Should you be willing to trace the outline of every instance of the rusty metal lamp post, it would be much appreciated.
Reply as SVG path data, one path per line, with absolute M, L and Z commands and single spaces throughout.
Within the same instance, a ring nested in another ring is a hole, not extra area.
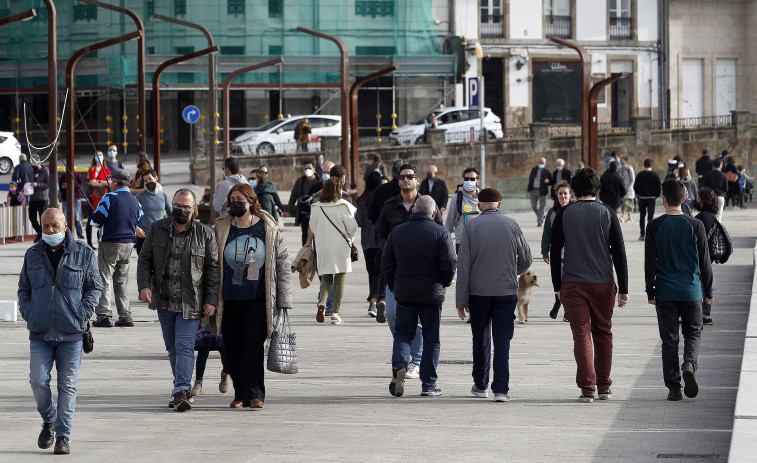
M 351 135 L 351 145 L 350 154 L 351 160 L 349 172 L 351 181 L 349 186 L 353 190 L 357 189 L 359 174 L 359 135 L 358 112 L 358 93 L 362 86 L 367 82 L 400 69 L 400 66 L 394 65 L 358 79 L 352 85 L 349 90 L 350 100 L 350 111 L 351 123 L 350 127 Z
M 141 31 L 135 31 L 130 33 L 93 44 L 78 50 L 69 58 L 65 72 L 66 86 L 68 89 L 68 99 L 67 103 L 68 111 L 66 132 L 67 142 L 67 164 L 69 169 L 74 173 L 75 163 L 74 155 L 75 151 L 74 129 L 75 121 L 75 101 L 74 74 L 75 68 L 81 58 L 86 54 L 124 42 L 137 39 L 144 36 Z M 68 175 L 66 196 L 67 200 L 67 209 L 66 213 L 69 229 L 74 232 L 75 219 L 74 206 L 75 195 L 74 186 L 74 175 Z
M 220 47 L 216 45 L 215 46 L 167 60 L 159 65 L 153 75 L 152 88 L 153 94 L 152 98 L 153 102 L 153 145 L 154 154 L 153 165 L 159 178 L 160 176 L 161 141 L 160 102 L 160 78 L 165 69 L 172 65 L 202 56 L 220 51 Z
M 578 53 L 582 71 L 581 80 L 582 93 L 581 98 L 581 160 L 588 166 L 592 166 L 589 157 L 590 150 L 589 145 L 590 117 L 589 96 L 591 85 L 591 61 L 590 56 L 585 48 L 571 41 L 558 37 L 549 37 L 549 39 L 559 45 L 574 49 Z
M 225 159 L 230 156 L 230 132 L 229 109 L 230 87 L 232 81 L 241 74 L 264 68 L 271 66 L 283 64 L 284 60 L 282 57 L 277 58 L 253 65 L 244 67 L 236 70 L 229 75 L 222 85 L 222 106 L 223 128 L 223 155 Z
M 0 26 L 2 26 L 16 22 L 29 20 L 35 18 L 37 14 L 35 9 L 31 9 L 26 11 L 8 16 L 0 18 Z
M 297 31 L 308 34 L 334 42 L 340 50 L 340 86 L 341 108 L 341 133 L 341 164 L 349 171 L 351 171 L 349 155 L 349 135 L 350 131 L 349 126 L 349 54 L 346 44 L 339 38 L 335 36 L 311 29 L 303 27 L 297 27 Z
M 137 45 L 138 50 L 137 55 L 138 60 L 137 67 L 138 95 L 137 93 L 138 107 L 138 130 L 139 134 L 138 141 L 139 152 L 146 152 L 146 118 L 145 63 L 145 35 L 144 25 L 140 17 L 131 10 L 112 5 L 95 0 L 78 0 L 79 3 L 87 4 L 111 10 L 129 16 L 134 22 L 138 31 L 142 31 L 142 37 L 138 38 Z
M 606 86 L 627 76 L 631 73 L 623 72 L 621 73 L 612 73 L 611 76 L 598 82 L 591 87 L 588 100 L 590 109 L 589 138 L 589 161 L 588 166 L 597 170 L 599 165 L 598 152 L 598 133 L 597 108 L 599 92 L 604 90 Z
M 215 57 L 214 53 L 208 53 L 209 93 L 209 112 L 210 116 L 209 131 L 209 183 L 212 197 L 215 187 L 215 169 L 216 125 L 216 91 L 215 68 Z M 208 29 L 198 24 L 178 19 L 157 14 L 154 14 L 152 18 L 187 27 L 193 28 L 202 32 L 206 38 L 208 45 L 207 50 L 215 46 L 214 40 Z M 208 219 L 212 222 L 214 218 L 214 212 L 211 205 L 210 218 Z M 157 172 L 160 176 L 159 165 L 159 151 L 158 152 L 158 159 L 154 161 L 158 163 Z M 154 149 L 158 150 L 160 149 L 159 145 Z
M 58 85 L 57 78 L 58 74 L 57 63 L 57 12 L 54 4 L 52 0 L 43 0 L 47 9 L 48 31 L 48 137 L 51 142 L 57 137 L 58 117 Z M 49 186 L 50 191 L 58 191 L 57 158 L 57 152 L 55 156 L 50 156 L 49 161 L 49 169 L 52 175 L 50 175 Z M 58 194 L 50 195 L 50 207 L 58 207 Z M 57 151 L 57 146 L 52 149 Z

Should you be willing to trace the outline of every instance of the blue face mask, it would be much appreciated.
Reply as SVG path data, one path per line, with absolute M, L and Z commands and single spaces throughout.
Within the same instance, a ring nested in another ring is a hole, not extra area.
M 558 166 L 557 169 L 559 171 L 560 171 L 564 168 Z
M 322 174 L 323 182 L 324 182 L 328 181 L 330 178 L 330 174 L 326 173 L 324 173 Z
M 98 163 L 98 164 L 102 164 L 103 162 L 103 156 L 98 155 L 97 157 L 96 155 L 96 159 Z
M 433 178 L 433 174 L 429 172 L 427 174 L 427 179 L 431 180 Z
M 476 182 L 474 181 L 464 181 L 463 184 L 463 189 L 468 192 L 471 192 L 475 190 L 476 186 Z
M 251 180 L 248 182 L 252 188 L 255 188 L 257 185 L 257 180 Z
M 109 158 L 111 158 L 112 159 L 117 157 L 117 152 L 115 151 L 109 151 L 108 154 Z
M 545 164 L 540 164 L 542 163 L 538 164 L 538 168 L 540 169 L 545 167 Z
M 42 236 L 43 241 L 48 245 L 52 247 L 55 247 L 62 243 L 65 237 L 65 231 L 63 231 L 52 235 L 44 234 Z

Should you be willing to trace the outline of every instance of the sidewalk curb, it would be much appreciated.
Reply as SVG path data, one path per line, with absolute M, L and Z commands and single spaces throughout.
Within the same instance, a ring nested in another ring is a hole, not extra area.
M 745 462 L 754 461 L 754 456 L 757 452 L 757 406 L 757 243 L 753 251 L 753 263 L 755 267 L 749 311 L 738 390 L 734 415 L 734 422 L 728 461 L 733 462 Z

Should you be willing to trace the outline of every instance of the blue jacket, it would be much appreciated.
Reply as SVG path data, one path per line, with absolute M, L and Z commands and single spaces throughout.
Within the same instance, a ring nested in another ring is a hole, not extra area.
M 26 251 L 17 292 L 21 316 L 27 323 L 31 338 L 52 342 L 59 342 L 80 339 L 72 336 L 83 332 L 98 303 L 103 286 L 94 252 L 86 244 L 75 240 L 71 232 L 66 230 L 65 250 L 58 268 L 57 278 L 53 279 L 53 270 L 47 255 L 44 241 L 40 241 Z M 71 309 L 76 312 L 76 319 Z
M 423 305 L 440 304 L 444 301 L 446 287 L 450 286 L 455 274 L 457 260 L 450 233 L 427 216 L 413 212 L 410 217 L 409 221 L 394 228 L 387 239 L 381 262 L 381 269 L 389 287 L 398 302 L 406 304 L 419 304 Z
M 103 227 L 103 233 L 101 241 L 106 242 L 126 244 L 134 241 L 136 237 L 136 225 L 143 215 L 142 206 L 126 186 L 106 194 L 100 201 L 91 219 L 92 225 L 96 227 Z

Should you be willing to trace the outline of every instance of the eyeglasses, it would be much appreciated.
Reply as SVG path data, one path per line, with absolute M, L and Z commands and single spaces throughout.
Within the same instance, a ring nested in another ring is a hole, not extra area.
M 406 174 L 404 175 L 399 175 L 398 179 L 402 180 L 405 179 L 410 180 L 416 178 L 416 175 L 414 174 Z
M 476 177 L 464 177 L 464 180 L 467 181 L 475 181 L 479 179 Z
M 195 206 L 183 205 L 173 203 L 172 206 L 174 209 L 178 209 L 186 211 L 191 211 L 194 207 Z

